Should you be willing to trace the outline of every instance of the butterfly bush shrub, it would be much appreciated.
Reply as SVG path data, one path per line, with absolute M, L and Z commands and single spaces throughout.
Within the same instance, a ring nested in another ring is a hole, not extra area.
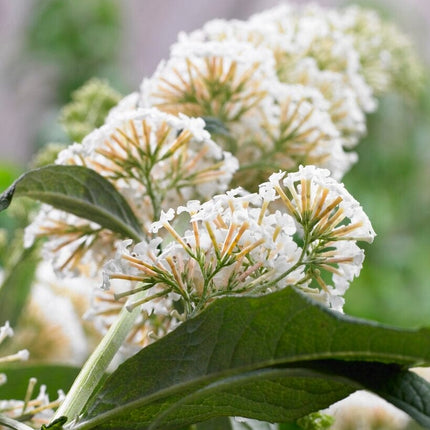
M 344 293 L 361 269 L 365 253 L 356 243 L 373 241 L 375 233 L 365 211 L 340 181 L 358 159 L 354 149 L 366 131 L 366 115 L 377 109 L 378 97 L 393 90 L 411 98 L 417 94 L 424 74 L 407 37 L 372 11 L 354 6 L 339 10 L 284 4 L 241 21 L 212 20 L 190 34 L 181 33 L 167 60 L 161 62 L 152 76 L 144 78 L 139 90 L 118 101 L 118 95 L 103 82 L 94 80 L 74 95 L 74 102 L 63 110 L 62 123 L 77 141 L 58 152 L 55 163 L 23 175 L 2 195 L 1 208 L 7 207 L 13 195 L 33 197 L 43 203 L 24 233 L 24 246 L 30 250 L 42 241 L 43 273 L 54 280 L 56 294 L 65 295 L 84 315 L 87 333 L 99 332 L 103 338 L 79 373 L 63 402 L 63 394 L 54 405 L 42 399 L 44 422 L 40 422 L 38 406 L 27 407 L 27 396 L 20 416 L 8 403 L 0 403 L 0 423 L 11 428 L 127 428 L 182 428 L 218 418 L 218 428 L 264 428 L 266 422 L 295 422 L 302 426 L 334 422 L 314 413 L 364 387 L 400 406 L 423 425 L 429 425 L 430 417 L 425 402 L 430 399 L 428 383 L 405 369 L 430 361 L 427 331 L 406 332 L 343 316 Z M 88 288 L 75 291 L 58 286 L 72 276 Z M 104 383 L 104 374 L 114 372 Z M 1 330 L 9 333 L 8 322 Z

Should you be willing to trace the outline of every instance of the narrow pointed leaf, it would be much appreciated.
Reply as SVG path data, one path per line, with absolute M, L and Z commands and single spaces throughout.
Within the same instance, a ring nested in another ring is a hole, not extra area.
M 126 409 L 128 418 L 123 428 L 141 428 L 142 419 L 153 421 L 177 402 L 213 384 L 266 368 L 283 365 L 294 366 L 299 363 L 330 359 L 394 363 L 402 367 L 412 366 L 430 362 L 430 333 L 429 329 L 415 330 L 401 330 L 354 318 L 330 311 L 292 289 L 285 290 L 257 298 L 230 298 L 218 300 L 199 316 L 183 324 L 171 334 L 146 348 L 128 360 L 113 373 L 89 405 L 83 428 L 89 428 L 96 423 L 104 423 L 98 428 L 116 428 L 117 420 Z M 430 397 L 422 400 L 430 403 Z
M 16 180 L 0 197 L 0 211 L 8 207 L 13 197 L 24 196 L 49 204 L 56 208 L 97 223 L 103 227 L 138 241 L 142 234 L 139 222 L 125 199 L 114 187 L 110 182 L 93 170 L 80 166 L 50 165 L 42 168 L 29 171 Z

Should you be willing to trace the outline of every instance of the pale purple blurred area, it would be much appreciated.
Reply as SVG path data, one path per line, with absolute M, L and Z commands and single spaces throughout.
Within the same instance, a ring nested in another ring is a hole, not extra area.
M 22 53 L 21 46 L 26 23 L 33 3 L 31 0 L 0 0 L 0 114 L 1 122 L 0 145 L 0 163 L 11 162 L 24 166 L 30 159 L 34 149 L 35 134 L 50 117 L 58 114 L 58 109 L 54 112 L 52 108 L 54 71 L 40 63 L 27 61 L 18 58 Z M 124 31 L 120 60 L 120 74 L 130 91 L 137 89 L 143 77 L 151 75 L 160 60 L 167 57 L 169 53 L 169 46 L 174 42 L 179 31 L 191 31 L 200 27 L 207 21 L 214 18 L 245 19 L 251 14 L 279 4 L 278 0 L 123 0 L 119 3 L 123 9 Z M 414 39 L 418 50 L 429 64 L 430 46 L 427 42 L 430 38 L 430 0 L 376 0 L 372 3 L 379 7 L 390 10 L 395 22 Z M 346 3 L 340 0 L 320 0 L 313 2 L 325 6 L 336 6 Z M 293 3 L 308 3 L 302 0 Z

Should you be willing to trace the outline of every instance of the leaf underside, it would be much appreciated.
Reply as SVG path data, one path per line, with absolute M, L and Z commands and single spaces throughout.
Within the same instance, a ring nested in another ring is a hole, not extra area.
M 6 209 L 14 197 L 25 196 L 51 205 L 56 208 L 94 222 L 105 228 L 117 233 L 124 237 L 139 240 L 142 234 L 138 220 L 125 199 L 110 182 L 93 170 L 80 166 L 49 165 L 38 169 L 32 170 L 24 174 L 19 178 L 5 191 L 0 196 L 0 211 Z

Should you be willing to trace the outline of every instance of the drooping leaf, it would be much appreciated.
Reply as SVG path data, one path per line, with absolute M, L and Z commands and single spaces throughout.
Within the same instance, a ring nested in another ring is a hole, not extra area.
M 430 362 L 430 333 L 429 329 L 413 330 L 401 330 L 353 318 L 330 311 L 307 298 L 293 289 L 287 289 L 260 298 L 228 298 L 217 301 L 199 316 L 183 324 L 171 334 L 141 351 L 118 368 L 106 382 L 89 406 L 83 428 L 97 424 L 99 429 L 118 428 L 131 429 L 144 428 L 165 414 L 179 402 L 183 402 L 200 395 L 220 384 L 228 390 L 240 381 L 247 384 L 245 377 L 256 378 L 261 370 L 283 365 L 303 368 L 303 364 L 327 359 L 365 361 L 397 364 L 404 367 Z M 305 370 L 326 373 L 329 381 L 341 377 L 347 382 L 341 397 L 349 390 L 354 390 L 366 381 L 352 379 L 350 374 L 342 374 L 341 370 L 318 368 Z M 226 401 L 227 414 L 240 415 L 239 410 L 234 408 L 234 400 Z M 318 377 L 312 393 L 322 390 L 324 378 Z M 269 379 L 267 373 L 260 388 L 245 390 L 250 395 L 254 395 Z M 428 397 L 420 400 L 430 402 L 430 395 L 423 390 L 420 394 Z M 309 409 L 300 411 L 303 415 L 313 411 Z M 253 418 L 266 419 L 256 413 Z M 292 375 L 285 373 L 286 380 Z M 286 382 L 286 389 L 292 388 Z M 318 409 L 316 403 L 313 410 Z
M 57 208 L 94 222 L 123 236 L 139 240 L 142 233 L 138 220 L 124 198 L 114 187 L 110 182 L 91 169 L 81 166 L 50 165 L 42 168 L 29 171 L 16 180 L 0 197 L 0 211 L 6 209 L 14 196 L 26 196 L 51 205 Z

